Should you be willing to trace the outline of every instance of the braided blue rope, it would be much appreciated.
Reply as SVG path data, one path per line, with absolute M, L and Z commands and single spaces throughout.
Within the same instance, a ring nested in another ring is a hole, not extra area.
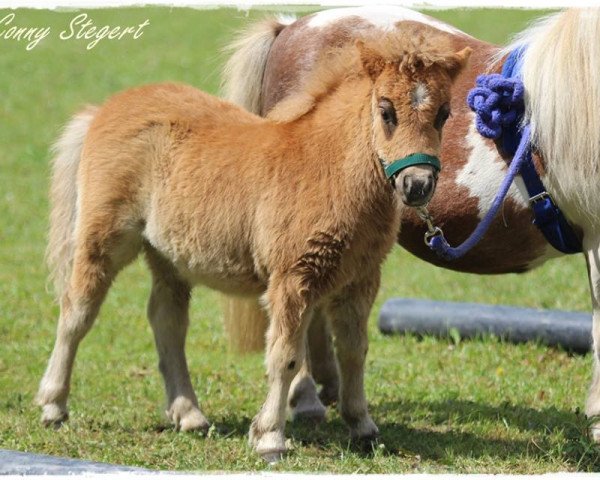
M 487 138 L 496 139 L 501 137 L 506 129 L 512 127 L 518 123 L 524 114 L 524 86 L 521 80 L 517 78 L 507 78 L 500 74 L 479 75 L 476 80 L 476 87 L 469 92 L 467 99 L 468 106 L 476 113 L 476 127 L 480 134 Z
M 487 138 L 497 139 L 506 135 L 512 134 L 511 130 L 515 130 L 515 125 L 522 117 L 524 110 L 524 89 L 522 81 L 517 78 L 507 78 L 498 74 L 477 76 L 476 87 L 469 92 L 467 102 L 476 115 L 476 127 L 480 134 Z M 460 245 L 456 247 L 451 247 L 442 234 L 435 235 L 429 238 L 428 244 L 438 255 L 447 260 L 454 260 L 463 256 L 481 240 L 490 227 L 502 204 L 515 177 L 530 153 L 530 129 L 528 125 L 523 128 L 520 141 L 513 160 L 488 212 L 469 237 Z

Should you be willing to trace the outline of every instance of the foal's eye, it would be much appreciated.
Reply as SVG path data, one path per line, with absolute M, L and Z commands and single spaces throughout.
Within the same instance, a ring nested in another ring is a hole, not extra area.
M 397 121 L 396 112 L 393 104 L 390 100 L 386 98 L 382 98 L 379 102 L 378 106 L 382 119 L 384 123 L 384 127 L 387 135 L 391 135 L 394 129 L 397 125 Z
M 434 122 L 434 126 L 437 130 L 441 130 L 447 120 L 451 114 L 450 107 L 448 103 L 444 103 L 439 109 Z

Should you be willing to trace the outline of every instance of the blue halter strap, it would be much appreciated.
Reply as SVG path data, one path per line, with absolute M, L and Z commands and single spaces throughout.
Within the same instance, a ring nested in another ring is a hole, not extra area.
M 554 248 L 563 253 L 570 254 L 583 252 L 581 241 L 545 188 L 536 170 L 532 160 L 531 151 L 529 150 L 520 172 L 529 196 L 529 201 L 534 214 L 533 222 L 540 230 L 546 239 Z M 508 78 L 515 77 L 519 79 L 522 65 L 522 60 L 525 48 L 521 47 L 511 52 L 503 66 L 502 75 Z M 502 143 L 504 151 L 509 154 L 514 154 L 522 136 L 517 123 L 515 123 L 507 126 L 502 135 Z
M 520 173 L 526 187 L 534 216 L 533 222 L 553 247 L 566 254 L 582 252 L 581 242 L 546 190 L 537 173 L 532 160 L 529 126 L 522 126 L 521 122 L 524 112 L 524 89 L 520 74 L 524 47 L 512 51 L 503 66 L 502 74 L 480 75 L 477 79 L 477 86 L 470 91 L 467 100 L 470 107 L 476 114 L 476 126 L 480 134 L 487 138 L 500 139 L 504 151 L 514 156 L 504 179 L 490 209 L 471 235 L 459 247 L 450 247 L 440 229 L 432 229 L 428 213 L 422 214 L 430 227 L 426 237 L 426 242 L 438 255 L 447 260 L 453 260 L 463 256 L 480 241 L 491 225 L 516 175 Z

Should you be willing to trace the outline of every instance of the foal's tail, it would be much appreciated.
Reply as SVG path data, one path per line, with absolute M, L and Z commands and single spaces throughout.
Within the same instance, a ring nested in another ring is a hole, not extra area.
M 81 112 L 72 117 L 53 147 L 52 175 L 50 193 L 50 226 L 46 258 L 50 271 L 50 278 L 54 285 L 55 293 L 59 298 L 69 281 L 72 267 L 74 248 L 74 234 L 77 215 L 77 201 L 78 195 L 77 174 L 84 141 L 90 125 L 98 109 L 97 107 L 89 106 Z
M 281 31 L 288 25 L 296 21 L 295 17 L 289 16 L 277 16 L 253 24 L 245 30 L 240 32 L 236 38 L 223 50 L 231 55 L 225 64 L 222 73 L 221 92 L 223 97 L 253 113 L 260 114 L 261 110 L 261 102 L 262 82 L 270 49 L 273 43 Z
M 267 19 L 252 25 L 246 30 L 241 32 L 224 50 L 231 55 L 224 67 L 222 74 L 221 91 L 223 97 L 253 113 L 261 115 L 262 105 L 262 83 L 270 49 L 278 34 L 288 25 L 294 22 L 295 17 L 279 17 Z M 269 323 L 264 312 L 259 306 L 258 299 L 253 298 L 231 297 L 224 296 L 222 302 L 225 328 L 230 348 L 240 353 L 259 350 L 264 347 L 266 329 Z

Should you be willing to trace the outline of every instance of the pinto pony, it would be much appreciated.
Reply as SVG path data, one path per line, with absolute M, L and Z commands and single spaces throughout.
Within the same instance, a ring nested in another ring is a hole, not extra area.
M 469 65 L 453 86 L 452 113 L 442 140 L 443 170 L 438 178 L 437 193 L 429 204 L 428 209 L 451 243 L 458 244 L 465 240 L 489 208 L 506 171 L 506 164 L 493 142 L 479 135 L 475 127 L 475 117 L 466 104 L 467 93 L 474 86 L 477 75 L 486 72 L 500 50 L 497 46 L 481 41 L 447 24 L 412 10 L 396 6 L 342 8 L 326 10 L 295 20 L 288 18 L 270 19 L 251 25 L 227 49 L 231 54 L 223 73 L 222 91 L 226 98 L 260 115 L 266 115 L 279 101 L 300 90 L 305 78 L 310 75 L 321 52 L 334 46 L 350 43 L 363 34 L 385 35 L 392 31 L 411 29 L 437 32 L 458 49 L 468 47 L 473 50 Z M 527 193 L 520 179 L 511 188 L 503 205 L 502 216 L 495 219 L 484 239 L 463 258 L 450 262 L 439 257 L 423 243 L 424 223 L 412 209 L 403 209 L 398 243 L 419 258 L 442 267 L 470 273 L 493 274 L 527 271 L 561 254 L 549 245 L 536 227 L 532 225 Z M 223 301 L 225 325 L 232 348 L 242 352 L 263 348 L 267 319 L 255 298 L 228 297 Z M 327 340 L 324 316 L 317 311 L 309 333 L 315 348 L 310 349 L 316 379 L 323 384 L 322 397 L 329 402 L 337 396 L 337 374 L 331 346 Z M 322 407 L 315 403 L 312 408 L 324 411 Z
M 368 414 L 362 374 L 367 350 L 366 321 L 378 288 L 381 262 L 396 240 L 402 202 L 417 206 L 431 199 L 437 171 L 429 164 L 412 165 L 395 176 L 385 175 L 383 167 L 417 152 L 432 156 L 439 154 L 442 127 L 448 113 L 450 87 L 469 57 L 469 48 L 457 52 L 436 35 L 394 32 L 382 38 L 369 39 L 325 53 L 300 93 L 285 100 L 265 119 L 185 85 L 163 84 L 130 89 L 111 98 L 102 107 L 85 111 L 74 118 L 58 143 L 52 183 L 52 215 L 48 254 L 59 292 L 61 310 L 55 347 L 37 395 L 45 424 L 58 424 L 66 418 L 70 376 L 78 344 L 90 328 L 115 275 L 143 250 L 154 279 L 148 308 L 166 388 L 169 417 L 182 430 L 207 428 L 209 423 L 201 411 L 190 381 L 184 350 L 190 289 L 198 283 L 232 294 L 261 296 L 271 317 L 265 357 L 270 386 L 266 400 L 251 424 L 250 439 L 256 451 L 270 459 L 286 451 L 284 433 L 286 404 L 290 383 L 304 362 L 306 333 L 314 308 L 326 309 L 331 314 L 341 378 L 340 408 L 354 438 L 370 438 L 379 432 Z
M 256 25 L 230 46 L 233 52 L 224 72 L 224 92 L 228 98 L 261 114 L 267 113 L 280 101 L 301 88 L 302 79 L 311 72 L 320 51 L 334 44 L 344 44 L 365 33 L 385 35 L 389 32 L 415 28 L 429 31 L 433 28 L 457 49 L 468 46 L 474 49 L 469 66 L 453 86 L 452 115 L 445 130 L 442 145 L 444 168 L 439 177 L 436 194 L 427 208 L 452 244 L 459 244 L 467 237 L 489 208 L 506 171 L 506 161 L 493 141 L 485 139 L 476 132 L 474 115 L 468 108 L 465 99 L 478 74 L 501 70 L 503 58 L 516 47 L 528 45 L 523 62 L 523 78 L 527 95 L 527 116 L 532 126 L 535 162 L 546 187 L 573 225 L 582 235 L 589 271 L 594 311 L 594 376 L 585 411 L 590 416 L 600 414 L 600 195 L 598 189 L 600 146 L 600 13 L 598 9 L 571 10 L 552 15 L 523 32 L 514 43 L 503 49 L 472 37 L 449 25 L 417 12 L 395 6 L 333 9 L 327 10 L 294 21 L 275 20 Z M 411 209 L 403 209 L 398 242 L 416 256 L 442 267 L 465 272 L 490 274 L 527 271 L 561 254 L 551 246 L 532 223 L 527 191 L 518 176 L 504 203 L 502 212 L 481 242 L 461 259 L 451 262 L 436 256 L 423 242 L 424 224 Z M 327 404 L 337 397 L 337 375 L 332 347 L 327 341 L 325 316 L 316 311 L 310 329 L 310 353 L 315 379 L 324 384 L 320 396 Z M 231 343 L 241 350 L 252 349 L 261 342 L 265 326 L 255 301 L 231 299 L 227 301 L 226 324 L 234 319 L 239 330 L 244 331 L 245 341 L 230 331 Z M 294 413 L 299 415 L 322 416 L 325 410 L 315 394 L 312 379 L 297 379 L 290 398 Z M 256 64 L 249 70 L 250 58 L 262 59 L 261 68 Z M 594 439 L 600 440 L 600 428 L 593 428 Z

